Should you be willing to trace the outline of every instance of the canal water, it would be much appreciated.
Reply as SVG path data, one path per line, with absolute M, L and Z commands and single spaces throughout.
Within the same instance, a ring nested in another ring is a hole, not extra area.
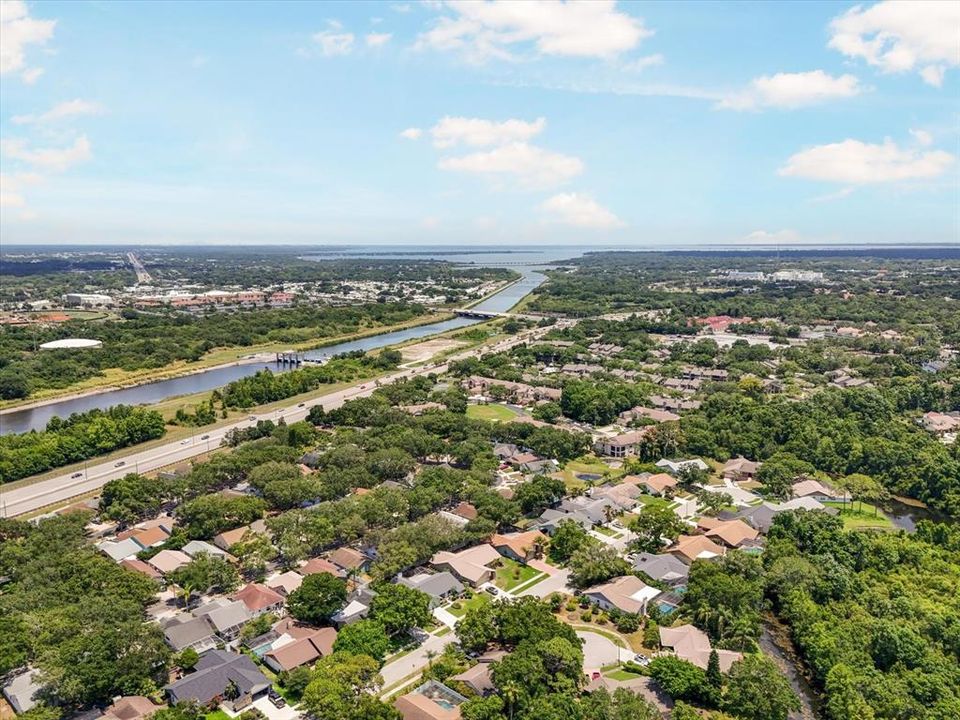
M 238 379 L 252 375 L 265 367 L 275 372 L 286 369 L 273 363 L 249 362 L 223 367 L 214 368 L 170 379 L 69 399 L 35 407 L 0 414 L 0 434 L 19 433 L 43 429 L 50 419 L 121 404 L 133 405 L 157 403 L 174 397 L 213 390 Z M 372 252 L 341 250 L 328 254 L 304 256 L 308 259 L 320 261 L 353 257 L 399 257 L 443 260 L 459 264 L 474 264 L 481 267 L 509 267 L 523 275 L 520 280 L 475 306 L 471 309 L 492 312 L 506 312 L 545 280 L 542 270 L 549 261 L 580 255 L 578 251 L 569 249 L 552 252 L 513 253 L 503 252 L 475 252 L 465 251 L 440 253 L 426 249 L 406 253 L 393 248 Z M 322 347 L 306 354 L 309 359 L 320 359 L 342 353 L 359 350 L 368 351 L 483 322 L 478 319 L 458 317 L 442 321 Z

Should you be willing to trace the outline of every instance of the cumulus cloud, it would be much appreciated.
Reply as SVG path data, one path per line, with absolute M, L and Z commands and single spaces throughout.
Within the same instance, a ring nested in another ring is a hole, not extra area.
M 943 174 L 957 160 L 951 153 L 937 150 L 925 151 L 908 148 L 901 148 L 888 138 L 881 144 L 872 144 L 850 139 L 838 143 L 816 146 L 794 154 L 778 172 L 779 175 L 855 185 L 932 178 Z
M 345 55 L 349 54 L 353 48 L 355 38 L 353 34 L 349 32 L 345 32 L 341 23 L 335 20 L 328 20 L 328 29 L 313 34 L 312 39 L 320 48 L 322 54 L 326 57 Z
M 821 70 L 793 73 L 780 73 L 770 76 L 762 76 L 754 79 L 746 90 L 731 95 L 721 100 L 716 107 L 721 109 L 740 110 L 757 110 L 768 107 L 790 109 L 818 104 L 829 100 L 857 96 L 862 89 L 857 78 L 850 74 L 834 77 Z
M 637 46 L 642 39 L 652 34 L 640 20 L 617 10 L 615 0 L 599 0 L 564 2 L 560 0 L 528 0 L 521 2 L 502 0 L 479 2 L 468 0 L 449 0 L 441 6 L 451 12 L 435 21 L 432 27 L 418 37 L 415 48 L 461 52 L 469 61 L 480 62 L 493 58 L 508 60 L 517 59 L 517 51 L 539 55 L 606 58 L 614 57 Z
M 521 142 L 514 142 L 499 146 L 491 150 L 472 153 L 462 156 L 441 158 L 437 166 L 443 170 L 471 173 L 496 179 L 511 179 L 524 188 L 547 188 L 563 184 L 582 172 L 583 164 L 578 158 L 553 152 Z
M 831 34 L 829 46 L 849 57 L 862 59 L 886 73 L 899 73 L 917 70 L 926 83 L 940 87 L 947 68 L 960 66 L 960 44 L 957 37 L 957 29 L 960 25 L 960 3 L 948 0 L 885 0 L 869 7 L 858 5 L 832 20 L 829 27 Z
M 26 187 L 41 182 L 42 177 L 35 173 L 16 173 L 12 174 L 0 173 L 0 207 L 11 208 L 26 208 L 27 202 L 23 193 Z
M 80 99 L 75 99 L 59 103 L 47 111 L 38 115 L 31 114 L 14 116 L 11 120 L 13 124 L 44 124 L 78 116 L 99 114 L 103 108 L 97 103 Z
M 43 70 L 26 67 L 26 50 L 31 45 L 43 44 L 52 37 L 56 21 L 30 18 L 28 6 L 21 0 L 4 0 L 0 5 L 0 71 L 0 75 L 20 71 L 24 81 L 31 85 Z
M 607 229 L 621 228 L 625 225 L 615 214 L 603 207 L 590 196 L 580 193 L 571 192 L 558 194 L 548 199 L 541 204 L 541 209 L 549 215 L 552 220 L 580 228 Z
M 53 171 L 64 171 L 76 164 L 88 160 L 92 157 L 91 144 L 86 136 L 82 135 L 76 139 L 72 145 L 62 148 L 31 148 L 24 139 L 8 139 L 0 142 L 0 149 L 4 155 L 10 158 L 24 162 L 38 170 Z
M 365 36 L 365 40 L 367 47 L 374 48 L 385 46 L 392 38 L 392 33 L 370 33 Z
M 400 137 L 411 140 L 415 140 L 419 139 L 422 135 L 423 131 L 419 128 L 414 127 L 410 127 L 400 132 Z
M 909 132 L 911 136 L 915 139 L 918 144 L 925 147 L 931 145 L 933 142 L 933 136 L 928 132 L 921 129 L 910 129 Z
M 440 148 L 453 147 L 461 143 L 465 145 L 478 147 L 526 141 L 539 134 L 546 127 L 546 120 L 542 117 L 530 122 L 517 119 L 510 119 L 500 122 L 477 118 L 453 117 L 446 116 L 430 129 L 434 146 Z

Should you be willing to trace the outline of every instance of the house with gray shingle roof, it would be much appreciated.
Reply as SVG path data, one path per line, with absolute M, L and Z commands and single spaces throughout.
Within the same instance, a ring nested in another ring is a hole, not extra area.
M 222 650 L 211 650 L 201 655 L 194 672 L 169 685 L 164 688 L 171 704 L 187 701 L 194 701 L 203 706 L 218 700 L 225 700 L 224 694 L 232 682 L 239 693 L 238 697 L 228 702 L 235 709 L 239 709 L 267 693 L 271 683 L 248 656 Z

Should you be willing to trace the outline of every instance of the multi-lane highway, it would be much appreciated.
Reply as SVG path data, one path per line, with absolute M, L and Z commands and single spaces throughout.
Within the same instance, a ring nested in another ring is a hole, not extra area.
M 292 401 L 290 405 L 275 411 L 253 415 L 244 420 L 207 431 L 200 430 L 192 438 L 168 443 L 126 455 L 121 459 L 98 464 L 89 464 L 84 472 L 66 474 L 29 484 L 15 489 L 5 490 L 0 485 L 0 517 L 12 517 L 28 513 L 97 491 L 110 480 L 132 472 L 145 473 L 198 456 L 218 447 L 225 434 L 234 428 L 247 428 L 261 420 L 276 420 L 282 417 L 289 423 L 304 419 L 312 406 L 321 405 L 327 410 L 337 408 L 347 400 L 371 394 L 376 388 L 376 381 L 370 381 L 303 402 Z M 490 346 L 478 348 L 455 355 L 450 359 L 460 359 L 485 353 L 505 350 L 545 333 L 550 328 L 537 328 Z M 380 385 L 397 381 L 424 372 L 441 373 L 447 370 L 446 363 L 422 368 L 406 368 L 379 379 Z

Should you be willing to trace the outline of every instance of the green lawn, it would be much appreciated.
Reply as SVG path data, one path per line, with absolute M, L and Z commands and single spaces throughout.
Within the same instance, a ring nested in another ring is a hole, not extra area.
M 845 509 L 844 502 L 825 502 L 824 504 L 841 510 L 839 516 L 843 521 L 845 529 L 871 529 L 890 530 L 894 529 L 893 523 L 883 511 L 868 503 L 861 504 L 855 501 L 847 504 Z
M 230 720 L 230 716 L 224 711 L 218 707 L 214 710 L 210 712 L 205 715 L 205 720 Z
M 642 675 L 628 671 L 622 668 L 619 668 L 611 672 L 606 673 L 606 677 L 620 681 L 625 681 L 634 679 Z
M 509 421 L 519 414 L 512 409 L 503 405 L 495 404 L 487 404 L 485 405 L 469 405 L 466 413 L 468 418 L 487 421 L 500 422 Z
M 636 498 L 642 504 L 646 507 L 655 508 L 670 509 L 672 505 L 671 501 L 661 497 L 644 494 L 642 494 Z
M 542 573 L 534 568 L 519 563 L 508 558 L 501 559 L 501 565 L 497 568 L 494 583 L 498 588 L 508 591 L 518 586 L 523 585 Z
M 604 535 L 609 537 L 616 538 L 620 537 L 620 533 L 618 533 L 611 529 L 602 525 L 592 528 L 597 532 Z
M 485 593 L 480 592 L 476 594 L 468 600 L 460 600 L 456 603 L 460 605 L 459 609 L 452 606 L 445 608 L 453 615 L 459 618 L 464 616 L 468 610 L 490 601 L 489 596 Z

